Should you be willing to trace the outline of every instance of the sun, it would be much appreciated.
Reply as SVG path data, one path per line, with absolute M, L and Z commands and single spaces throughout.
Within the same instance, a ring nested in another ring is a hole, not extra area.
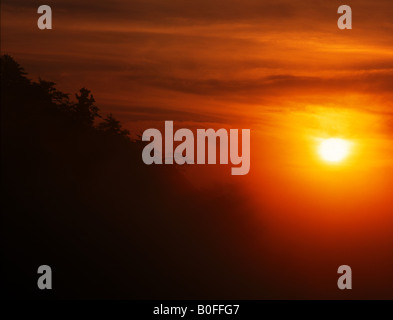
M 344 160 L 348 155 L 350 151 L 350 142 L 346 140 L 338 138 L 330 138 L 328 139 L 324 139 L 320 144 L 318 150 L 320 157 L 324 160 L 328 162 L 334 163 L 338 163 Z

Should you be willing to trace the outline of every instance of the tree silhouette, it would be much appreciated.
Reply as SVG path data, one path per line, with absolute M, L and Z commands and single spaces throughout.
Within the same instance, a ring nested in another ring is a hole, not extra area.
M 30 84 L 30 80 L 26 78 L 27 73 L 24 70 L 11 56 L 7 55 L 3 55 L 1 58 L 1 71 L 2 85 L 2 89 L 5 89 L 4 86 L 8 87 L 12 85 L 24 84 L 25 85 Z
M 90 127 L 93 126 L 94 121 L 96 117 L 100 117 L 99 112 L 98 114 L 99 108 L 95 104 L 95 100 L 89 89 L 84 88 L 80 88 L 80 94 L 75 94 L 76 100 L 77 98 L 77 103 L 75 104 L 73 109 L 77 119 L 82 124 Z
M 130 134 L 129 130 L 125 129 L 123 129 L 121 124 L 120 121 L 116 120 L 111 113 L 106 116 L 106 118 L 102 121 L 104 122 L 99 123 L 97 128 L 102 131 L 109 134 L 114 135 L 127 136 Z
M 69 101 L 68 95 L 57 90 L 54 82 L 29 80 L 21 66 L 9 56 L 1 56 L 1 176 L 0 209 L 2 214 L 0 237 L 0 249 L 5 278 L 1 286 L 9 297 L 39 298 L 44 296 L 31 282 L 31 275 L 42 261 L 51 261 L 58 273 L 58 289 L 51 294 L 56 298 L 170 298 L 182 296 L 191 298 L 201 296 L 212 285 L 226 295 L 228 282 L 236 271 L 232 266 L 243 257 L 244 248 L 253 248 L 258 246 L 246 242 L 245 234 L 253 234 L 249 225 L 244 222 L 244 211 L 249 210 L 241 198 L 236 197 L 236 189 L 231 186 L 220 189 L 221 197 L 208 190 L 196 190 L 176 166 L 146 166 L 140 158 L 145 141 L 129 141 L 128 132 L 111 113 L 94 127 L 94 121 L 100 116 L 93 97 L 88 89 L 82 88 L 76 96 L 77 102 Z M 248 293 L 250 280 L 242 278 L 245 287 L 233 288 Z M 195 280 L 185 287 L 191 273 L 195 275 Z M 223 270 L 232 275 L 230 279 L 222 276 Z M 237 255 L 233 248 L 241 248 Z M 225 247 L 220 240 L 225 239 Z M 256 285 L 258 292 L 261 285 Z
M 60 91 L 55 88 L 56 83 L 55 82 L 47 81 L 40 79 L 39 78 L 38 86 L 42 91 L 43 97 L 50 101 L 60 105 L 64 107 L 66 106 L 70 107 L 69 94 L 66 94 Z

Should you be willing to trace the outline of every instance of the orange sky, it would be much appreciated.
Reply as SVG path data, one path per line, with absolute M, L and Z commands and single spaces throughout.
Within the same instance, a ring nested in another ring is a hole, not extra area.
M 393 23 L 391 17 L 393 6 L 392 1 L 351 1 L 344 3 L 353 6 L 353 31 L 342 31 L 337 28 L 337 8 L 343 1 L 262 1 L 256 0 L 234 1 L 191 1 L 183 0 L 169 1 L 151 0 L 129 1 L 121 0 L 101 2 L 95 1 L 47 1 L 53 8 L 54 30 L 42 31 L 36 28 L 38 1 L 24 0 L 4 0 L 2 4 L 2 51 L 13 55 L 33 77 L 40 76 L 57 82 L 60 88 L 67 92 L 74 92 L 83 85 L 93 90 L 101 109 L 113 111 L 125 121 L 140 120 L 165 120 L 171 118 L 178 121 L 225 122 L 243 121 L 246 126 L 264 124 L 266 113 L 287 112 L 302 110 L 315 106 L 347 108 L 383 114 L 391 129 L 391 105 L 393 74 Z
M 53 30 L 40 31 L 37 27 L 37 9 L 41 2 L 29 0 L 2 0 L 1 16 L 1 52 L 11 54 L 33 76 L 55 81 L 60 90 L 72 93 L 84 85 L 91 89 L 102 112 L 113 112 L 134 134 L 153 126 L 161 126 L 165 120 L 174 120 L 177 127 L 252 128 L 252 155 L 250 177 L 243 178 L 257 205 L 272 213 L 263 217 L 277 249 L 284 250 L 289 241 L 302 253 L 308 240 L 329 248 L 328 239 L 340 239 L 340 232 L 348 230 L 367 253 L 374 252 L 374 261 L 381 261 L 386 252 L 382 249 L 393 244 L 390 230 L 393 226 L 392 209 L 393 143 L 393 2 L 389 0 L 325 1 L 193 0 L 75 1 L 45 1 L 53 9 Z M 337 136 L 353 141 L 355 148 L 346 162 L 336 167 L 329 166 L 317 157 L 316 150 L 319 139 Z M 342 4 L 351 5 L 353 13 L 353 30 L 337 29 L 337 8 Z M 392 268 L 392 257 L 385 264 L 385 268 Z M 366 244 L 377 246 L 381 251 L 368 248 Z M 302 241 L 298 240 L 298 232 L 303 232 Z M 336 254 L 340 244 L 330 244 L 336 249 Z M 350 240 L 348 250 L 355 249 Z
M 71 93 L 84 86 L 91 89 L 103 113 L 112 112 L 135 134 L 153 126 L 162 126 L 164 120 L 174 120 L 179 127 L 220 127 L 251 128 L 260 139 L 274 139 L 274 145 L 282 144 L 277 156 L 287 163 L 303 164 L 308 145 L 314 148 L 315 139 L 343 134 L 348 138 L 368 141 L 368 155 L 371 147 L 379 154 L 373 161 L 380 164 L 390 162 L 392 151 L 390 142 L 393 131 L 393 24 L 391 16 L 393 5 L 392 1 L 352 1 L 344 3 L 353 6 L 353 30 L 338 30 L 337 25 L 337 8 L 343 1 L 264 1 L 257 0 L 231 1 L 140 0 L 136 1 L 119 0 L 110 2 L 61 0 L 47 2 L 53 9 L 53 30 L 40 31 L 36 26 L 40 1 L 22 0 L 4 0 L 2 4 L 1 24 L 2 52 L 10 54 L 21 63 L 33 78 L 41 77 L 56 82 L 60 90 Z M 305 149 L 301 152 L 293 152 L 298 145 Z M 272 144 L 261 143 L 265 148 Z

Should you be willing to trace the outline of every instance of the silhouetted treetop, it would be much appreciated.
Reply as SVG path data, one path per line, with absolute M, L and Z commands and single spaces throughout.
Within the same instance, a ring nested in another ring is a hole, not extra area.
M 100 117 L 99 113 L 99 108 L 95 104 L 95 100 L 89 89 L 83 88 L 80 89 L 80 94 L 75 94 L 76 100 L 77 98 L 77 103 L 75 104 L 73 109 L 77 118 L 80 122 L 89 126 L 92 126 L 96 117 Z
M 26 78 L 27 73 L 24 70 L 11 56 L 7 55 L 4 55 L 0 57 L 1 63 L 1 73 L 2 87 L 3 89 L 3 85 L 18 84 L 25 84 L 25 85 L 30 83 L 30 80 Z
M 60 91 L 55 88 L 56 83 L 55 82 L 47 81 L 40 79 L 39 78 L 38 86 L 42 91 L 44 95 L 49 101 L 65 106 L 70 106 L 69 95 L 64 93 Z
M 106 118 L 100 123 L 99 123 L 97 128 L 102 131 L 109 134 L 116 135 L 127 136 L 130 134 L 129 130 L 125 129 L 123 129 L 121 124 L 120 121 L 116 120 L 111 113 L 106 116 Z
M 113 135 L 127 137 L 131 133 L 122 127 L 121 123 L 110 114 L 102 122 L 95 126 L 95 119 L 102 118 L 99 113 L 99 109 L 91 91 L 86 88 L 82 88 L 75 94 L 76 102 L 70 100 L 69 95 L 58 90 L 55 82 L 43 80 L 39 78 L 38 82 L 32 81 L 26 77 L 27 74 L 21 66 L 9 55 L 4 55 L 0 57 L 1 61 L 1 86 L 3 91 L 1 99 L 4 113 L 13 118 L 18 117 L 25 117 L 33 122 L 33 113 L 36 117 L 44 108 L 48 111 L 55 112 L 59 116 L 69 120 L 77 127 L 90 128 Z

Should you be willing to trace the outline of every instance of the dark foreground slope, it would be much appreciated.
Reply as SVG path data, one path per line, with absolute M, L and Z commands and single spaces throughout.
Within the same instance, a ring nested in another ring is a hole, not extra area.
M 35 82 L 28 80 L 21 67 L 10 56 L 2 56 L 1 61 L 1 209 L 2 291 L 10 298 L 228 298 L 264 297 L 258 281 L 247 269 L 247 260 L 254 244 L 254 235 L 259 231 L 248 222 L 244 213 L 248 210 L 242 197 L 230 187 L 217 193 L 196 191 L 174 166 L 145 166 L 141 160 L 142 142 L 130 140 L 118 121 L 109 116 L 98 125 L 99 111 L 89 91 L 82 88 L 74 102 L 56 89 L 53 83 L 43 81 Z M 51 266 L 53 271 L 53 290 L 41 291 L 37 288 L 37 267 L 44 264 Z

